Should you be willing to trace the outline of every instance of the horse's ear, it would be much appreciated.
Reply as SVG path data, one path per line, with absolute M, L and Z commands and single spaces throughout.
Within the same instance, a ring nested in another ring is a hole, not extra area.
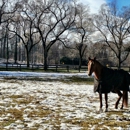
M 91 60 L 90 56 L 89 58 L 88 56 L 88 60 Z
M 96 57 L 94 57 L 94 62 L 96 59 Z

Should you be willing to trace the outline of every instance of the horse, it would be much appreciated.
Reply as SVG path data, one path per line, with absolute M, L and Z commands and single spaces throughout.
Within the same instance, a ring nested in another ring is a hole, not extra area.
M 128 107 L 128 94 L 130 82 L 130 76 L 127 72 L 123 70 L 111 69 L 104 66 L 96 60 L 96 58 L 91 59 L 89 56 L 88 61 L 88 76 L 91 76 L 93 72 L 94 74 L 94 91 L 99 93 L 100 105 L 99 112 L 101 112 L 103 111 L 102 106 L 103 108 L 102 98 L 102 94 L 104 94 L 105 98 L 105 104 L 106 102 L 105 111 L 106 113 L 108 110 L 108 93 L 111 92 L 116 93 L 118 94 L 118 98 L 115 104 L 115 109 L 118 109 L 118 105 L 121 99 L 122 98 L 123 98 L 121 108 L 122 110 L 124 106 L 127 107 Z M 123 92 L 123 93 L 121 92 L 122 90 Z

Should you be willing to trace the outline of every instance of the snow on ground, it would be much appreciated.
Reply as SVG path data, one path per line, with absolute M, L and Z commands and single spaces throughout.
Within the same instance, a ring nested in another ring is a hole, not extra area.
M 82 73 L 47 73 L 33 72 L 28 72 L 14 71 L 13 72 L 9 71 L 0 71 L 0 77 L 42 77 L 43 79 L 43 77 L 51 79 L 49 78 L 53 79 L 60 78 L 73 77 L 71 76 L 82 77 L 87 78 L 87 73 L 86 72 Z
M 45 73 L 23 72 L 8 72 L 2 71 L 4 72 L 0 72 L 1 79 L 0 80 L 0 94 L 1 92 L 0 99 L 0 130 L 82 130 L 82 129 L 86 130 L 90 129 L 91 130 L 97 130 L 97 128 L 106 129 L 111 129 L 111 128 L 119 130 L 128 129 L 126 128 L 130 129 L 130 109 L 120 110 L 121 109 L 115 110 L 114 106 L 117 96 L 118 95 L 110 93 L 109 96 L 109 112 L 105 113 L 106 112 L 97 113 L 99 106 L 99 101 L 98 94 L 93 93 L 93 85 L 89 85 L 84 83 L 72 82 L 64 82 L 55 80 L 61 78 L 65 78 L 73 76 L 87 78 L 86 73 L 71 74 L 55 73 Z M 47 77 L 48 81 L 41 81 L 25 79 L 14 79 L 2 78 L 5 77 L 35 77 L 40 76 L 43 78 Z M 49 78 L 54 80 L 49 81 Z

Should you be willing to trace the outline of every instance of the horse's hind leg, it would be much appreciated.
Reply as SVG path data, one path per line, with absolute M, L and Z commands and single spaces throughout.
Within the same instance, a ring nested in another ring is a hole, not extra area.
M 116 93 L 117 93 L 119 97 L 117 101 L 116 100 L 115 109 L 119 109 L 118 108 L 119 101 L 120 101 L 123 94 L 119 91 L 116 91 Z
M 105 96 L 106 107 L 105 112 L 109 111 L 108 110 L 108 93 L 105 93 L 104 97 Z
M 123 109 L 124 105 L 126 107 L 128 107 L 128 95 L 127 91 L 123 91 L 123 97 L 121 109 Z

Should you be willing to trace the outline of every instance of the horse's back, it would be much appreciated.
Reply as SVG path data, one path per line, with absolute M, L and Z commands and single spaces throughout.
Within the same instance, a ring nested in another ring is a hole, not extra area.
M 130 85 L 130 75 L 127 71 L 125 76 L 127 84 Z
M 112 89 L 116 89 L 121 86 L 122 86 L 122 85 L 124 81 L 125 74 L 123 70 L 112 69 L 108 68 L 104 68 L 103 77 L 102 79 L 104 83 L 105 86 L 106 84 L 106 86 L 111 88 Z
M 96 81 L 95 79 L 94 89 L 95 93 L 97 90 L 97 92 L 104 93 L 109 93 L 110 91 L 114 92 L 116 90 L 124 90 L 129 91 L 130 78 L 130 74 L 127 74 L 129 73 L 125 71 L 121 69 L 121 70 L 107 68 L 105 67 L 103 68 L 102 77 L 100 81 Z
M 130 81 L 130 74 L 128 72 L 121 69 L 121 70 L 118 71 L 122 74 L 120 75 L 123 75 L 124 79 L 123 77 L 123 82 L 120 88 L 120 90 L 123 90 L 130 91 L 129 89 Z

